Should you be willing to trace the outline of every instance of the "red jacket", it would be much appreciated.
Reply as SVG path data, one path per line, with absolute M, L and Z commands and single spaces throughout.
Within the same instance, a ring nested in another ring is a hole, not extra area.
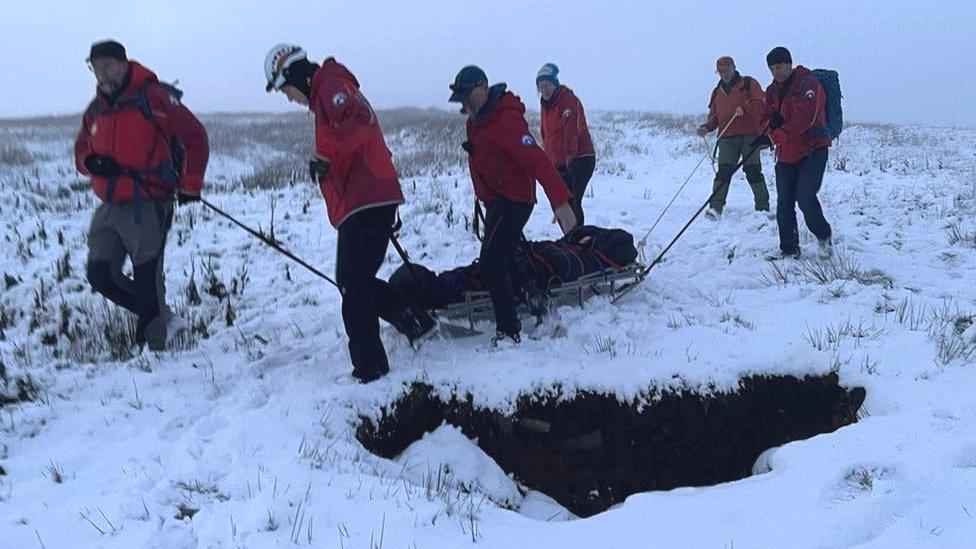
M 378 206 L 403 203 L 404 199 L 394 167 L 391 154 L 386 144 L 376 115 L 369 103 L 359 90 L 359 83 L 347 68 L 331 57 L 325 60 L 312 79 L 310 93 L 309 108 L 315 115 L 315 143 L 316 155 L 330 162 L 329 173 L 320 179 L 319 186 L 326 203 L 330 222 L 337 228 L 350 216 L 364 209 Z
M 553 209 L 567 202 L 571 195 L 552 163 L 530 134 L 524 115 L 526 107 L 517 96 L 505 90 L 505 84 L 497 84 L 490 89 L 488 102 L 477 116 L 467 120 L 467 134 L 470 147 L 468 162 L 471 176 L 477 198 L 487 203 L 500 195 L 514 202 L 535 203 L 535 180 L 540 181 Z
M 541 120 L 540 129 L 545 151 L 554 165 L 559 166 L 576 157 L 594 155 L 594 148 L 589 132 L 582 104 L 570 88 L 562 85 L 555 92 L 549 101 L 541 100 Z
M 786 163 L 797 163 L 815 149 L 830 145 L 830 136 L 823 130 L 826 124 L 825 103 L 826 99 L 824 91 L 817 78 L 812 75 L 810 70 L 802 66 L 797 66 L 788 80 L 781 84 L 775 81 L 766 89 L 765 102 L 769 113 L 778 112 L 783 118 L 783 125 L 769 133 L 770 137 L 776 145 L 776 154 L 779 161 Z
M 754 79 L 748 76 L 742 77 L 737 73 L 730 85 L 730 91 L 726 92 L 721 81 L 715 87 L 710 98 L 708 118 L 705 125 L 709 131 L 717 130 L 720 132 L 728 126 L 723 136 L 750 135 L 757 135 L 762 133 L 765 113 L 764 94 L 760 84 Z M 745 111 L 744 115 L 738 117 L 729 125 L 735 110 L 740 107 Z
M 137 62 L 130 60 L 128 74 L 122 90 L 113 101 L 99 90 L 86 110 L 74 146 L 75 164 L 80 173 L 91 176 L 93 191 L 103 202 L 126 202 L 134 199 L 134 181 L 128 176 L 121 176 L 112 181 L 107 178 L 91 175 L 84 166 L 84 158 L 90 154 L 109 155 L 124 167 L 133 169 L 142 174 L 138 183 L 141 198 L 158 198 L 166 196 L 177 190 L 185 194 L 199 195 L 209 157 L 208 137 L 205 128 L 169 89 L 160 84 L 155 74 Z M 181 170 L 173 167 L 172 137 L 178 139 L 184 150 Z

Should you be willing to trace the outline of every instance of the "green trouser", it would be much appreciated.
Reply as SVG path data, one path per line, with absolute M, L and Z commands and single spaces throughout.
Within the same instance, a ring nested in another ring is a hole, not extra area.
M 760 151 L 753 152 L 751 142 L 757 137 L 752 135 L 737 135 L 720 138 L 718 142 L 718 170 L 713 185 L 713 193 L 710 203 L 710 207 L 721 213 L 725 205 L 732 177 L 741 157 L 744 158 L 743 169 L 754 196 L 755 209 L 761 211 L 769 211 L 769 194 L 764 177 L 761 170 Z

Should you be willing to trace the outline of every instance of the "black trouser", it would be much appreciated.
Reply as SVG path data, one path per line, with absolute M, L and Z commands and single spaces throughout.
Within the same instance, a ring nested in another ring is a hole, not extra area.
M 485 222 L 485 232 L 479 259 L 478 276 L 487 286 L 494 310 L 496 329 L 509 335 L 518 334 L 521 328 L 516 312 L 516 299 L 509 273 L 510 266 L 519 245 L 523 229 L 528 220 L 534 205 L 497 197 L 487 207 Z
M 336 269 L 336 281 L 344 290 L 342 301 L 342 315 L 347 336 L 351 361 L 353 365 L 353 376 L 366 381 L 375 379 L 389 372 L 389 363 L 380 338 L 378 317 L 391 322 L 402 308 L 400 297 L 388 283 L 375 276 L 384 260 L 395 218 L 396 204 L 366 209 L 355 214 L 343 222 L 338 229 Z
M 595 156 L 589 155 L 590 156 L 576 157 L 564 165 L 559 167 L 558 171 L 574 198 L 570 202 L 572 208 L 577 219 L 577 226 L 584 226 L 584 214 L 582 206 L 584 194 L 595 167 Z
M 780 240 L 780 250 L 785 253 L 795 253 L 799 251 L 798 226 L 795 209 L 798 205 L 811 232 L 820 240 L 829 239 L 832 233 L 831 227 L 825 218 L 817 194 L 821 187 L 828 156 L 827 146 L 813 151 L 796 163 L 777 162 L 775 166 L 777 195 L 777 218 Z

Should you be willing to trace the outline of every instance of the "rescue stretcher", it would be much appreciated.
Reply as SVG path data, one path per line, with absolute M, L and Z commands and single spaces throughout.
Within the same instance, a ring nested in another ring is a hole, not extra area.
M 613 301 L 631 290 L 643 281 L 647 273 L 647 268 L 641 262 L 634 262 L 627 266 L 616 269 L 609 268 L 599 272 L 590 273 L 572 281 L 552 286 L 546 292 L 549 309 L 564 305 L 577 305 L 582 309 L 586 300 L 597 295 L 604 295 Z M 433 312 L 441 319 L 467 319 L 471 336 L 479 333 L 474 327 L 476 322 L 493 318 L 493 310 L 488 291 L 464 291 L 462 301 L 451 303 Z M 533 316 L 525 303 L 519 303 L 517 310 L 522 315 Z

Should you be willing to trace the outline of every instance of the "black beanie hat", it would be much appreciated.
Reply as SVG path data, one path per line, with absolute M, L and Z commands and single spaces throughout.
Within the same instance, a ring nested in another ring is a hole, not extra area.
M 89 55 L 87 60 L 92 61 L 99 58 L 113 58 L 122 61 L 127 60 L 125 48 L 121 43 L 113 40 L 107 40 L 103 41 L 92 43 Z
M 788 49 L 782 46 L 774 47 L 767 55 L 766 58 L 767 66 L 771 66 L 780 63 L 788 63 L 792 64 L 792 58 Z
M 293 62 L 284 69 L 285 84 L 293 86 L 303 93 L 306 97 L 310 97 L 310 93 L 311 81 L 316 71 L 320 68 L 318 64 L 310 62 L 303 58 Z

